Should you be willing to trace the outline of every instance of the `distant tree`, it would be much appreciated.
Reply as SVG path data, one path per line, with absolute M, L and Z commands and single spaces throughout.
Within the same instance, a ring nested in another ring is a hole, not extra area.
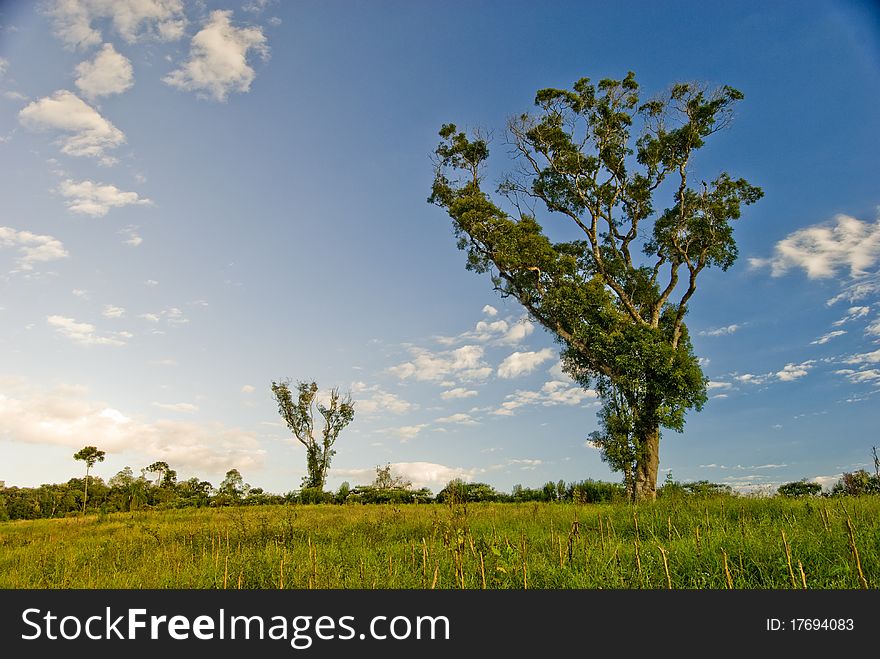
M 821 491 L 822 487 L 819 483 L 811 482 L 807 482 L 805 478 L 801 480 L 787 483 L 782 485 L 777 488 L 777 493 L 782 496 L 786 497 L 795 498 L 814 496 L 818 495 Z
M 732 223 L 740 217 L 742 207 L 760 200 L 762 190 L 723 171 L 708 183 L 693 179 L 696 154 L 710 136 L 728 125 L 741 92 L 726 85 L 712 91 L 693 83 L 676 83 L 663 94 L 641 102 L 638 82 L 630 71 L 623 79 L 577 80 L 571 89 L 540 89 L 535 96 L 536 113 L 513 116 L 507 126 L 508 151 L 515 160 L 513 174 L 500 181 L 495 198 L 483 186 L 489 147 L 479 133 L 470 136 L 450 123 L 441 127 L 430 201 L 448 211 L 461 248 L 467 251 L 466 269 L 489 274 L 494 287 L 503 297 L 512 296 L 561 343 L 564 369 L 585 388 L 597 382 L 606 390 L 616 389 L 632 416 L 635 496 L 640 499 L 655 499 L 661 427 L 682 431 L 688 409 L 700 410 L 706 400 L 706 381 L 694 352 L 685 321 L 701 272 L 714 266 L 726 271 L 738 258 Z M 545 210 L 549 228 L 562 227 L 561 241 L 555 243 L 537 215 Z M 663 206 L 654 198 L 668 193 Z
M 295 401 L 290 388 L 290 380 L 278 382 L 272 382 L 272 390 L 280 414 L 298 441 L 305 446 L 307 457 L 307 473 L 302 482 L 303 488 L 323 490 L 332 457 L 336 454 L 333 447 L 342 429 L 354 419 L 354 407 L 350 394 L 341 397 L 337 388 L 331 389 L 329 407 L 316 402 L 318 387 L 315 382 L 298 382 L 296 386 L 297 396 Z M 314 437 L 314 410 L 316 406 L 324 421 L 320 439 Z
M 175 470 L 171 469 L 168 463 L 164 461 L 156 461 L 145 468 L 145 472 L 153 474 L 158 474 L 154 484 L 161 487 L 172 487 L 176 484 L 177 474 Z
M 83 507 L 82 511 L 85 515 L 87 501 L 88 491 L 89 472 L 96 462 L 103 462 L 105 458 L 105 452 L 93 446 L 86 446 L 72 456 L 77 460 L 85 461 L 86 465 L 86 472 L 84 486 Z
M 218 489 L 219 494 L 233 501 L 238 501 L 245 496 L 251 485 L 244 483 L 243 477 L 237 469 L 230 469 L 226 474 Z
M 384 467 L 376 465 L 376 475 L 372 487 L 379 489 L 412 489 L 412 482 L 402 476 L 393 474 L 390 463 L 386 463 Z
M 869 474 L 865 469 L 860 469 L 856 471 L 844 473 L 837 483 L 832 487 L 831 495 L 858 496 L 868 494 L 875 494 L 880 493 L 880 477 Z

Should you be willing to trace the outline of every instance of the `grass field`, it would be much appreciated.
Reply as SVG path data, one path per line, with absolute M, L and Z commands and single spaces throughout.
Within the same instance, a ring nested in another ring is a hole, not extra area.
M 723 497 L 667 500 L 634 508 L 626 504 L 581 505 L 552 503 L 443 505 L 439 504 L 277 506 L 151 511 L 74 518 L 0 523 L 0 588 L 244 588 L 248 589 L 371 588 L 505 588 L 522 589 L 598 588 L 783 589 L 877 588 L 880 581 L 880 496 L 855 498 L 809 499 Z

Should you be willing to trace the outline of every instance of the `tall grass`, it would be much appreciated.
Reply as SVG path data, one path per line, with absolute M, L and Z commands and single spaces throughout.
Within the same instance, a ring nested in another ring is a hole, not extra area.
M 198 588 L 291 589 L 330 588 L 470 588 L 781 589 L 878 588 L 880 578 L 880 497 L 802 500 L 715 497 L 672 499 L 635 507 L 624 504 L 473 504 L 463 505 L 278 506 L 156 511 L 0 524 L 0 588 Z

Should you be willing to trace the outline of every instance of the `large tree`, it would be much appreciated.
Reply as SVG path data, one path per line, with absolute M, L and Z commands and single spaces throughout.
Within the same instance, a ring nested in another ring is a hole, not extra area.
M 609 442 L 605 454 L 612 466 L 632 452 L 634 498 L 655 499 L 661 426 L 682 431 L 687 409 L 700 410 L 706 399 L 706 382 L 694 353 L 684 320 L 701 271 L 714 265 L 726 271 L 737 258 L 732 222 L 740 217 L 742 207 L 760 199 L 762 190 L 723 171 L 708 183 L 692 181 L 693 157 L 708 137 L 728 124 L 734 104 L 744 95 L 727 85 L 714 90 L 684 82 L 643 103 L 633 72 L 621 80 L 605 79 L 595 85 L 583 77 L 570 90 L 542 89 L 536 93 L 536 113 L 525 113 L 508 120 L 507 135 L 516 170 L 502 179 L 494 198 L 484 190 L 485 165 L 489 155 L 488 142 L 477 133 L 470 136 L 449 123 L 441 128 L 431 202 L 444 208 L 452 218 L 459 248 L 467 251 L 467 269 L 489 274 L 500 295 L 515 297 L 536 321 L 552 332 L 561 345 L 564 369 L 586 388 L 598 382 L 605 406 L 606 439 L 626 438 L 626 447 Z M 540 209 L 549 224 L 564 240 L 553 242 L 536 216 Z M 655 207 L 655 195 L 668 195 L 668 203 Z
M 316 382 L 297 382 L 296 387 L 297 395 L 295 400 L 290 387 L 290 380 L 279 382 L 272 382 L 272 390 L 280 414 L 298 441 L 305 446 L 307 457 L 307 473 L 302 482 L 303 487 L 323 490 L 332 457 L 336 454 L 333 447 L 342 429 L 352 421 L 354 416 L 354 405 L 349 394 L 341 396 L 337 388 L 332 388 L 328 406 L 316 402 L 318 388 Z M 316 406 L 325 423 L 319 438 L 315 438 L 315 425 L 314 410 Z
M 85 446 L 72 456 L 77 460 L 85 461 L 86 465 L 86 473 L 84 483 L 83 513 L 85 515 L 88 491 L 89 472 L 96 462 L 103 462 L 105 458 L 105 452 L 93 446 Z

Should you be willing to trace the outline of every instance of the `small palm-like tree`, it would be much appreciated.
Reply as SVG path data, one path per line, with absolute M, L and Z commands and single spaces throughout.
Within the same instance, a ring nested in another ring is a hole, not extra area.
M 87 499 L 87 490 L 88 486 L 89 472 L 96 462 L 103 462 L 105 457 L 105 452 L 93 446 L 86 446 L 72 456 L 77 460 L 82 460 L 86 462 L 86 473 L 84 487 L 83 510 L 83 514 L 85 514 Z

